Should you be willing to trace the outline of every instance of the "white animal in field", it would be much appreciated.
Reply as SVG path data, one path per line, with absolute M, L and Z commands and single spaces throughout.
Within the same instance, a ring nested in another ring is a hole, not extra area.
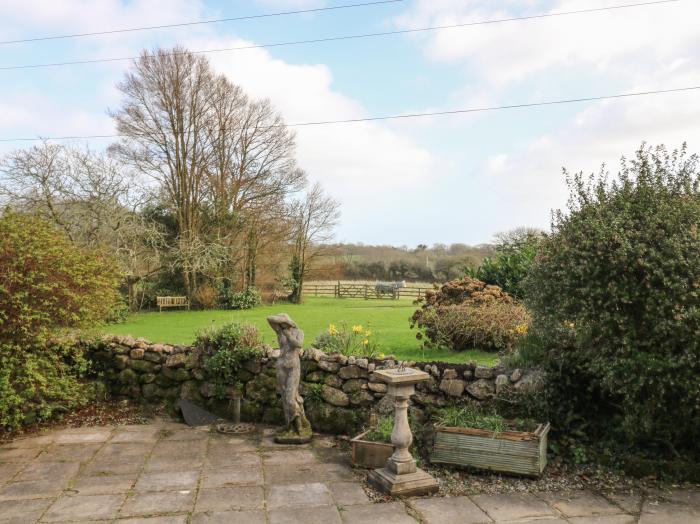
M 399 282 L 377 282 L 375 286 L 375 291 L 378 297 L 384 294 L 389 294 L 396 295 L 399 289 L 406 287 L 406 281 L 401 281 Z

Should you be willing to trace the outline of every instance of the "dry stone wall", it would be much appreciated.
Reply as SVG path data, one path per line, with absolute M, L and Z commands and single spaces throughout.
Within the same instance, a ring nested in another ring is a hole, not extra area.
M 238 395 L 242 396 L 241 411 L 244 420 L 277 424 L 283 422 L 283 414 L 276 392 L 275 364 L 280 351 L 266 347 L 262 356 L 244 362 L 233 383 L 222 387 L 208 380 L 200 353 L 195 347 L 163 344 L 151 344 L 144 340 L 127 337 L 114 337 L 89 345 L 88 352 L 94 370 L 105 382 L 113 395 L 152 403 L 173 402 L 179 399 L 188 399 L 224 416 L 232 416 L 232 400 Z M 312 348 L 304 351 L 301 363 L 302 380 L 300 387 L 308 417 L 316 430 L 341 434 L 352 434 L 364 424 L 372 410 L 390 414 L 393 403 L 386 397 L 387 386 L 375 378 L 373 370 L 394 367 L 398 364 L 393 358 L 375 360 L 327 354 Z M 503 387 L 523 392 L 535 391 L 543 381 L 538 371 L 479 366 L 472 364 L 456 365 L 439 362 L 429 363 L 406 363 L 428 372 L 432 378 L 418 386 L 412 401 L 415 407 L 421 409 L 444 406 L 465 399 L 480 402 L 491 400 Z

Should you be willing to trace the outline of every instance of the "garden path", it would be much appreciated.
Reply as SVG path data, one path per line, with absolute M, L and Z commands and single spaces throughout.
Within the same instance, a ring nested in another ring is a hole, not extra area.
M 482 495 L 442 498 L 420 498 L 373 504 L 362 487 L 362 475 L 349 468 L 347 454 L 338 450 L 332 438 L 317 436 L 311 444 L 297 447 L 275 445 L 270 428 L 249 436 L 221 435 L 166 421 L 156 421 L 146 425 L 93 427 L 55 430 L 0 446 L 0 523 L 90 522 L 172 524 L 184 523 L 307 524 L 403 523 L 476 524 L 482 523 L 615 524 L 700 524 L 700 491 L 678 491 L 670 494 L 665 502 L 657 503 L 628 496 L 605 497 L 586 491 L 563 494 Z

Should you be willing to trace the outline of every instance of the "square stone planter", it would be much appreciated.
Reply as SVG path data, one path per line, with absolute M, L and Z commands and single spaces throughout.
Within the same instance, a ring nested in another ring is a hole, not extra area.
M 435 427 L 434 449 L 431 454 L 431 462 L 457 465 L 514 474 L 537 477 L 541 474 L 547 463 L 547 440 L 550 424 L 539 424 L 534 432 L 505 431 L 498 433 L 488 430 L 454 427 Z
M 394 451 L 393 444 L 364 440 L 365 435 L 370 431 L 365 431 L 351 440 L 351 444 L 352 456 L 351 460 L 353 466 L 362 468 L 375 469 L 384 467 Z

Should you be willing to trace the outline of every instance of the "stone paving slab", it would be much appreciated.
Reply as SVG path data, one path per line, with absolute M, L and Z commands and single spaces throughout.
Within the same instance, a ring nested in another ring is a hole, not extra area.
M 424 524 L 538 524 L 700 524 L 700 490 L 679 490 L 646 500 L 636 494 L 598 494 L 586 491 L 563 493 L 513 494 L 418 498 L 373 505 L 360 483 L 362 475 L 350 468 L 347 455 L 339 452 L 333 438 L 318 436 L 308 446 L 283 446 L 273 443 L 274 429 L 243 436 L 224 435 L 175 423 L 159 421 L 152 424 L 115 427 L 73 428 L 22 439 L 0 446 L 0 524 L 50 523 L 169 524 L 235 523 L 254 524 L 414 524 L 420 520 Z
M 438 524 L 449 523 L 472 524 L 492 524 L 492 519 L 473 502 L 467 497 L 462 496 L 458 497 L 453 497 L 439 498 L 435 497 L 414 499 L 410 501 L 410 505 L 416 512 L 425 524 Z

